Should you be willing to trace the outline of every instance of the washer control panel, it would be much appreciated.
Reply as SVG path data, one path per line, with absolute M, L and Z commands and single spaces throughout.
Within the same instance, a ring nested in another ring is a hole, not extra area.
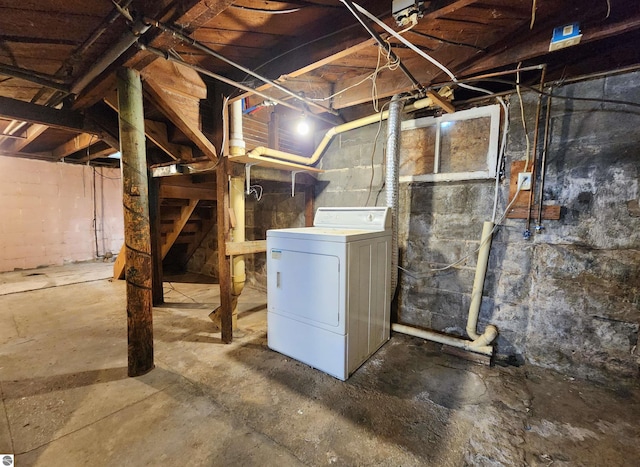
M 347 228 L 373 230 L 386 230 L 391 228 L 391 209 L 387 207 L 322 207 L 317 210 L 314 221 L 314 227 L 339 228 Z

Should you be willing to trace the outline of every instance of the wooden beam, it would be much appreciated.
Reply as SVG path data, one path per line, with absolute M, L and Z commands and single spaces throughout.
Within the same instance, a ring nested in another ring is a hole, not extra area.
M 97 159 L 102 158 L 108 157 L 118 152 L 117 150 L 111 147 L 109 147 L 96 151 L 92 151 L 87 155 L 83 157 L 78 159 L 78 162 L 86 162 Z
M 540 32 L 533 37 L 529 36 L 518 44 L 513 44 L 513 40 L 507 39 L 491 48 L 497 51 L 479 61 L 471 59 L 465 64 L 459 66 L 459 76 L 468 76 L 527 60 L 535 59 L 549 53 L 549 45 L 550 39 L 548 29 L 535 25 Z M 629 32 L 640 28 L 640 17 L 632 16 L 621 22 L 609 24 L 599 27 L 587 28 L 583 33 L 580 43 L 576 48 L 586 44 L 617 35 L 624 32 Z
M 145 135 L 157 146 L 174 160 L 189 161 L 193 159 L 192 149 L 190 147 L 170 142 L 168 136 L 167 126 L 165 123 L 147 119 L 145 119 Z M 117 101 L 113 92 L 104 97 L 104 102 L 118 113 Z
M 427 96 L 430 97 L 433 102 L 444 110 L 449 113 L 453 113 L 457 110 L 455 108 L 451 103 L 451 102 L 447 100 L 442 97 L 437 93 L 432 91 L 427 91 Z
M 152 267 L 149 210 L 147 170 L 144 135 L 144 120 L 142 86 L 139 74 L 132 69 L 120 69 L 117 74 L 118 82 L 118 97 L 120 113 L 120 135 L 122 151 L 123 197 L 126 253 L 126 261 L 128 344 L 128 376 L 141 376 L 154 368 L 152 313 Z
M 174 221 L 173 227 L 172 231 L 168 233 L 162 245 L 162 258 L 164 259 L 180 234 L 198 204 L 198 200 L 190 200 L 188 205 L 182 207 L 181 209 L 179 218 Z
M 200 227 L 191 240 L 187 248 L 186 254 L 183 259 L 184 263 L 182 264 L 186 265 L 189 260 L 193 255 L 197 249 L 211 231 L 215 225 L 213 218 L 203 219 Z
M 214 161 L 217 161 L 217 151 L 209 139 L 202 133 L 198 127 L 198 122 L 191 121 L 181 110 L 181 105 L 173 96 L 163 89 L 161 85 L 150 79 L 145 82 L 146 86 L 145 88 L 147 96 L 152 103 L 177 127 L 192 141 L 200 148 L 207 157 Z
M 181 186 L 165 184 L 160 185 L 160 198 L 171 198 L 197 200 L 216 200 L 216 192 L 210 189 L 193 186 Z
M 49 127 L 78 132 L 87 132 L 99 135 L 99 132 L 94 131 L 85 124 L 84 116 L 78 112 L 53 108 L 22 101 L 6 97 L 0 96 L 0 117 L 20 121 L 45 125 Z
M 60 160 L 69 155 L 88 147 L 93 143 L 97 142 L 98 140 L 95 135 L 83 133 L 76 136 L 71 139 L 55 148 L 52 152 L 55 159 Z
M 266 252 L 266 240 L 258 240 L 256 241 L 232 242 L 226 242 L 225 248 L 227 256 L 235 256 L 247 254 Z
M 149 206 L 150 228 L 151 243 L 152 263 L 152 301 L 154 307 L 164 303 L 163 282 L 163 272 L 161 240 L 161 218 L 159 190 L 160 180 L 148 176 L 149 186 Z
M 229 217 L 229 199 L 227 185 L 227 158 L 223 158 L 216 168 L 217 192 L 217 229 L 219 276 L 220 298 L 221 305 L 219 309 L 221 326 L 221 336 L 223 343 L 231 343 L 233 339 L 233 320 L 232 316 L 233 308 L 231 293 L 231 268 L 230 259 L 226 254 L 226 243 L 229 239 L 230 226 Z
M 187 146 L 171 143 L 168 138 L 167 125 L 164 123 L 151 120 L 145 119 L 145 134 L 153 143 L 175 160 L 188 161 L 193 159 L 192 149 Z

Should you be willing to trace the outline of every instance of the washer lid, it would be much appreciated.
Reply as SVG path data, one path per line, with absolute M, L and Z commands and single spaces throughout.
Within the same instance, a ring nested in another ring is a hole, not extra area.
M 314 227 L 349 229 L 376 230 L 386 230 L 391 228 L 391 210 L 387 207 L 322 207 L 317 210 L 314 220 Z

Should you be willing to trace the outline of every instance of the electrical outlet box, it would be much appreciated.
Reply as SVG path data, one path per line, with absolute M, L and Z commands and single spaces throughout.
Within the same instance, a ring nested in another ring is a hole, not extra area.
M 518 174 L 518 189 L 521 191 L 527 191 L 531 190 L 532 180 L 532 173 L 530 172 L 522 172 Z

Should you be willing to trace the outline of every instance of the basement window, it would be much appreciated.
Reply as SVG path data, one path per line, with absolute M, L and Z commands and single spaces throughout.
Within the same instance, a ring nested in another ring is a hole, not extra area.
M 443 115 L 439 117 L 426 117 L 402 122 L 402 129 L 400 151 L 400 182 L 425 181 L 450 181 L 495 178 L 499 141 L 500 105 L 492 105 Z

